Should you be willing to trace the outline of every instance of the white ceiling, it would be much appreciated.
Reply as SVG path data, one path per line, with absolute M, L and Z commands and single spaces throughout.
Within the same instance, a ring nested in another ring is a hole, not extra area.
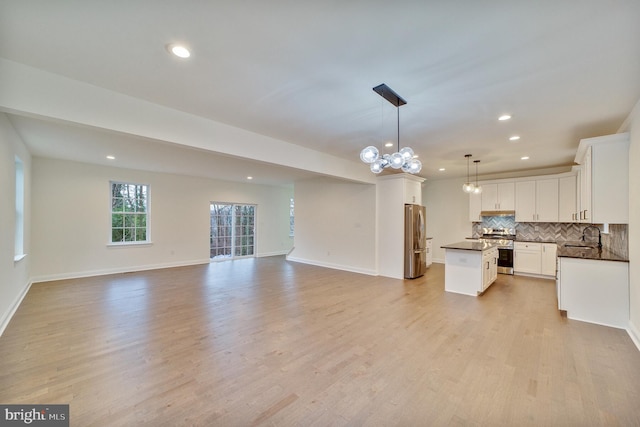
M 171 2 L 151 0 L 120 2 L 77 0 L 0 0 L 0 57 L 171 108 L 329 154 L 358 160 L 359 151 L 366 145 L 381 145 L 383 139 L 395 138 L 395 110 L 370 89 L 384 82 L 408 101 L 400 110 L 401 145 L 411 145 L 424 164 L 421 174 L 429 180 L 466 174 L 465 153 L 481 160 L 479 173 L 486 174 L 572 165 L 580 138 L 616 133 L 640 96 L 640 0 L 602 0 L 420 1 L 197 1 Z M 154 147 L 153 155 L 142 164 L 136 158 L 118 159 L 118 166 L 215 177 L 218 172 L 238 180 L 258 170 L 266 183 L 287 183 L 310 175 L 299 170 L 223 157 L 160 141 L 28 116 L 28 112 L 10 111 L 14 125 L 35 155 L 99 162 L 94 154 L 124 144 L 134 152 Z M 167 54 L 166 44 L 181 41 L 192 49 L 192 58 L 182 61 Z M 508 123 L 496 121 L 503 112 L 514 116 Z M 519 142 L 508 142 L 509 135 L 521 135 Z

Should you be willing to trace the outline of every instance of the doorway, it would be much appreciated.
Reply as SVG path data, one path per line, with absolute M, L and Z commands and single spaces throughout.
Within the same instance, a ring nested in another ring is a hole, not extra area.
M 210 256 L 211 260 L 221 260 L 251 257 L 255 256 L 255 227 L 256 205 L 251 205 L 235 204 L 212 202 L 210 205 Z

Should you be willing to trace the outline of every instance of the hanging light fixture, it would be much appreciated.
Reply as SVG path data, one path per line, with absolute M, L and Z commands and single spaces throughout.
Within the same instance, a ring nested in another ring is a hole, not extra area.
M 482 193 L 482 188 L 478 183 L 478 162 L 479 164 L 480 160 L 474 160 L 474 161 L 476 168 L 476 174 L 475 185 L 473 191 L 474 194 L 478 194 Z
M 396 107 L 397 111 L 397 152 L 390 154 L 380 154 L 380 151 L 374 146 L 369 146 L 363 149 L 360 154 L 360 159 L 365 163 L 370 164 L 370 168 L 372 172 L 377 174 L 381 172 L 386 168 L 400 169 L 404 172 L 414 174 L 419 173 L 422 167 L 421 161 L 415 158 L 413 150 L 409 147 L 400 148 L 399 117 L 399 107 L 406 104 L 406 101 L 385 84 L 382 84 L 373 88 L 374 91 Z
M 467 160 L 467 179 L 465 183 L 462 187 L 463 191 L 467 193 L 471 193 L 474 192 L 475 186 L 475 185 L 470 182 L 469 171 L 469 159 L 473 156 L 470 154 L 466 154 L 465 157 Z

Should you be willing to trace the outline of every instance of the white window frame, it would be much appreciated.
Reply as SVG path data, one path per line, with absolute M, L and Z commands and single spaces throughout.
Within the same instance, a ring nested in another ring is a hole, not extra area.
M 138 183 L 118 181 L 109 181 L 109 231 L 108 246 L 120 246 L 147 245 L 152 243 L 150 231 L 151 191 L 150 185 Z M 125 216 L 140 216 L 143 214 L 139 211 L 129 212 L 122 211 L 122 227 L 114 227 L 114 214 L 120 213 L 113 209 L 114 204 L 113 189 L 113 185 L 126 185 L 140 187 L 144 187 L 146 195 L 145 200 L 146 204 L 144 213 L 145 217 L 145 240 L 137 240 L 137 230 L 143 228 L 136 225 L 138 220 L 134 220 L 134 227 L 125 227 Z M 124 234 L 124 229 L 133 229 L 136 239 L 134 240 L 127 240 L 113 241 L 114 233 L 114 229 L 122 228 Z
M 290 198 L 289 213 L 289 222 L 290 220 L 289 229 L 289 236 L 294 238 L 295 223 L 294 198 L 292 197 Z
M 14 261 L 16 262 L 22 260 L 26 255 L 24 252 L 24 242 L 25 192 L 25 185 L 24 162 L 17 156 L 15 156 L 15 224 L 14 247 Z

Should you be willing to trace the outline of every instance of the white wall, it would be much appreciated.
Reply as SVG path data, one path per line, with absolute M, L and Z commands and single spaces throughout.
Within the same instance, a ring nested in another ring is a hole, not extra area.
M 209 205 L 211 201 L 257 204 L 257 256 L 288 253 L 292 244 L 289 234 L 289 200 L 293 190 L 286 188 L 217 181 L 192 177 L 140 171 L 35 157 L 33 161 L 33 204 L 32 227 L 34 237 L 32 268 L 32 279 L 36 281 L 209 262 Z M 110 228 L 109 205 L 109 180 L 148 184 L 150 188 L 150 219 L 152 244 L 132 247 L 118 247 L 108 246 Z
M 319 178 L 297 182 L 295 186 L 295 227 L 294 250 L 288 258 L 290 260 L 369 274 L 376 274 L 375 247 L 376 242 L 375 221 L 376 199 L 376 185 L 358 184 L 326 178 Z
M 15 131 L 5 114 L 0 113 L 0 260 L 0 333 L 1 335 L 14 311 L 29 287 L 30 267 L 33 258 L 30 245 L 31 177 L 32 163 L 30 154 L 19 136 Z M 15 178 L 15 159 L 17 155 L 23 163 L 25 181 L 24 252 L 28 256 L 17 262 L 14 262 L 15 248 Z
M 629 178 L 630 182 L 629 191 L 629 255 L 630 263 L 629 267 L 630 283 L 630 332 L 636 342 L 636 344 L 640 349 L 640 193 L 635 185 L 640 181 L 640 100 L 631 114 L 629 130 L 630 134 L 629 165 Z
M 462 191 L 463 178 L 444 180 L 427 180 L 423 186 L 423 204 L 426 208 L 427 226 L 427 237 L 433 237 L 433 262 L 444 263 L 445 253 L 440 246 L 465 240 L 466 237 L 470 237 L 472 233 L 472 224 L 469 220 L 469 196 Z

